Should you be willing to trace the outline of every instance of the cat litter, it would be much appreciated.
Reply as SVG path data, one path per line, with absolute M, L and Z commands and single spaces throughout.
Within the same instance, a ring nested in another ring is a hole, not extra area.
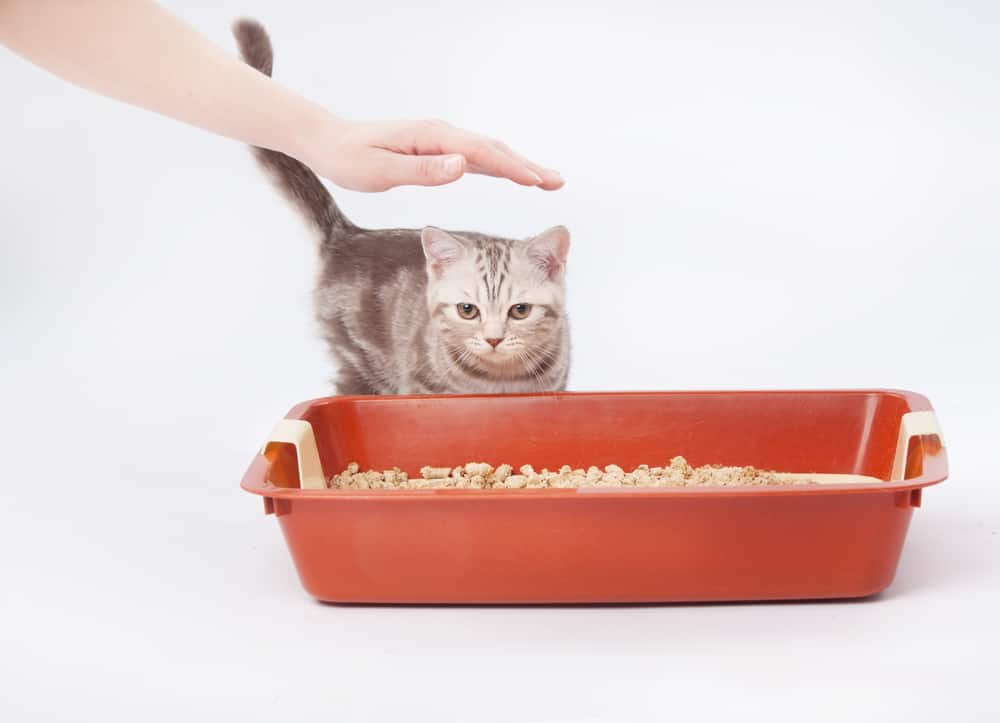
M 557 472 L 544 468 L 537 471 L 530 465 L 522 465 L 515 474 L 512 465 L 504 464 L 494 467 L 488 463 L 474 462 L 454 467 L 422 467 L 420 478 L 412 478 L 401 469 L 361 471 L 357 462 L 350 463 L 345 470 L 328 480 L 328 487 L 336 489 L 439 489 L 443 488 L 476 489 L 572 488 L 585 487 L 664 487 L 800 485 L 817 483 L 807 476 L 779 476 L 773 472 L 759 470 L 751 466 L 705 465 L 693 468 L 684 457 L 676 456 L 665 466 L 640 465 L 629 472 L 614 463 L 605 467 L 573 468 L 565 464 Z

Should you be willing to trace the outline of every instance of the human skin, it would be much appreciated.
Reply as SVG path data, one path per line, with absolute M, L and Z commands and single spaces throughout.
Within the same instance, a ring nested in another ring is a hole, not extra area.
M 151 0 L 0 0 L 0 42 L 16 53 L 61 78 L 89 90 L 247 144 L 279 151 L 295 158 L 344 189 L 378 192 L 402 185 L 444 185 L 472 172 L 506 179 L 522 185 L 554 191 L 564 184 L 559 173 L 527 160 L 500 141 L 435 120 L 361 121 L 344 119 L 261 74 L 208 41 L 192 27 Z

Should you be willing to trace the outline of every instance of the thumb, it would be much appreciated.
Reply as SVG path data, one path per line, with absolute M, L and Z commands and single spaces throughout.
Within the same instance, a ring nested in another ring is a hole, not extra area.
M 447 184 L 460 178 L 465 173 L 466 163 L 465 157 L 459 154 L 439 155 L 422 155 L 414 156 L 394 154 L 386 168 L 387 181 L 390 186 L 410 185 L 433 186 Z

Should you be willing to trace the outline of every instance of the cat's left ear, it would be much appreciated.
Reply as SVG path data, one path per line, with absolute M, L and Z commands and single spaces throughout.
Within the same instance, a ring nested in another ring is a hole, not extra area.
M 570 243 L 570 234 L 567 228 L 563 226 L 556 226 L 547 230 L 528 241 L 525 250 L 529 258 L 547 273 L 549 280 L 555 280 L 560 277 L 564 270 Z

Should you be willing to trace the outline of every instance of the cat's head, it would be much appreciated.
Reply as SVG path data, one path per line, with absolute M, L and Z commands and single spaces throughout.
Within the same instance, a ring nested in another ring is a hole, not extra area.
M 421 232 L 428 279 L 427 297 L 430 311 L 442 341 L 456 362 L 502 376 L 536 369 L 551 361 L 564 337 L 565 269 L 570 237 L 566 227 L 556 226 L 532 238 L 518 241 L 446 232 L 429 226 Z

